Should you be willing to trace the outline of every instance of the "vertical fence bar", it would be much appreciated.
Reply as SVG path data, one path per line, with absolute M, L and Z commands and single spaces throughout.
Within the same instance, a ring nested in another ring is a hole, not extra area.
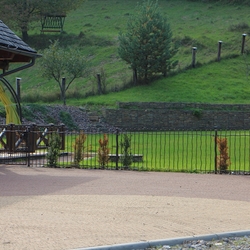
M 116 129 L 116 134 L 115 132 L 116 140 L 116 163 L 115 161 L 116 167 L 115 166 L 116 170 L 118 170 L 118 166 L 119 154 L 119 131 L 120 130 Z
M 217 142 L 218 132 L 216 127 L 215 126 L 214 133 L 214 169 L 216 175 L 217 173 Z
M 138 141 L 138 143 L 137 150 L 138 154 L 142 154 L 142 161 L 140 164 L 139 160 L 136 165 L 137 169 L 140 170 L 140 168 L 142 167 L 144 159 L 145 156 L 143 150 L 144 152 L 144 135 L 139 132 L 140 133 L 134 133 L 134 141 L 138 140 L 136 141 Z M 137 137 L 137 139 L 136 139 L 136 135 Z M 141 166 L 139 165 L 141 164 Z
M 186 152 L 186 165 L 189 169 L 190 164 L 189 166 L 190 163 L 189 162 L 190 151 L 189 150 L 189 143 L 188 143 L 190 135 L 188 131 L 186 133 L 186 144 L 185 148 Z

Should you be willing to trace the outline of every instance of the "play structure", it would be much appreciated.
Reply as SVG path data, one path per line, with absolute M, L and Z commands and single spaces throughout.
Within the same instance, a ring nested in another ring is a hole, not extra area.
M 0 75 L 0 100 L 4 105 L 6 113 L 6 125 L 0 125 L 0 146 L 0 152 L 6 152 L 10 154 L 21 152 L 24 153 L 33 153 L 38 149 L 44 148 L 48 147 L 51 134 L 55 132 L 59 134 L 61 138 L 61 149 L 64 149 L 65 140 L 64 137 L 64 125 L 54 126 L 53 124 L 41 126 L 33 125 L 26 125 L 22 124 L 22 115 L 20 102 L 16 92 L 6 78 L 9 75 L 28 68 L 34 65 L 37 58 L 42 57 L 36 51 L 31 48 L 18 37 L 0 20 L 0 69 L 2 72 Z M 16 67 L 12 66 L 16 63 Z

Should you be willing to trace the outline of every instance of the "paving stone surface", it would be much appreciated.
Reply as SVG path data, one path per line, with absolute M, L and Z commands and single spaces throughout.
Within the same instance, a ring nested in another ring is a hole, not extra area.
M 169 173 L 93 170 L 65 169 L 35 168 L 28 168 L 24 166 L 0 166 L 0 249 L 5 250 L 36 250 L 67 250 L 76 248 L 126 243 L 198 235 L 244 230 L 250 230 L 250 176 Z

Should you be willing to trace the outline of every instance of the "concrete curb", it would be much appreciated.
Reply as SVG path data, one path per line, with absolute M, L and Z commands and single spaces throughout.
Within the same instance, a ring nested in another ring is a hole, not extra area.
M 142 242 L 138 242 L 122 244 L 104 246 L 94 247 L 83 248 L 71 249 L 74 250 L 120 250 L 118 249 L 125 250 L 129 250 L 144 249 L 157 246 L 169 245 L 170 246 L 181 244 L 187 241 L 202 240 L 208 241 L 231 237 L 239 237 L 250 236 L 250 230 L 247 230 L 243 231 L 236 231 L 220 233 L 216 234 L 202 235 L 178 238 L 174 238 L 150 241 Z

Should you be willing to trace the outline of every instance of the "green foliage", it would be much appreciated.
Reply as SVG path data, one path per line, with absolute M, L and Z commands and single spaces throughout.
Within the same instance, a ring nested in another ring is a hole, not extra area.
M 196 108 L 197 109 L 192 109 L 192 111 L 193 115 L 199 119 L 201 118 L 202 114 L 202 109 Z
M 105 133 L 103 136 L 103 139 L 99 139 L 98 157 L 98 160 L 100 168 L 103 169 L 106 167 L 109 161 L 109 155 L 110 149 L 108 147 L 108 137 Z
M 49 167 L 56 167 L 57 165 L 58 160 L 60 153 L 61 143 L 61 139 L 58 133 L 54 132 L 50 134 L 49 139 L 49 144 L 47 150 L 47 156 L 46 154 L 47 162 L 49 163 L 47 163 Z
M 165 76 L 170 70 L 176 66 L 177 62 L 170 59 L 177 53 L 177 48 L 172 43 L 172 32 L 166 18 L 160 13 L 157 1 L 148 0 L 143 2 L 142 6 L 138 6 L 138 13 L 130 19 L 127 25 L 127 33 L 124 34 L 120 33 L 119 38 L 120 45 L 118 49 L 118 52 L 121 58 L 127 62 L 133 70 L 137 73 L 139 77 L 143 79 L 144 83 L 147 83 L 154 73 L 161 73 Z
M 85 150 L 84 144 L 87 138 L 86 133 L 85 135 L 83 131 L 82 132 L 81 130 L 79 135 L 75 140 L 75 142 L 73 146 L 74 146 L 74 164 L 77 166 L 79 166 L 80 162 L 84 159 L 84 148 Z
M 131 165 L 133 161 L 133 156 L 131 152 L 131 134 L 130 136 L 127 134 L 123 134 L 123 137 L 121 142 L 122 152 L 121 161 L 124 167 L 129 168 Z
M 61 94 L 61 98 L 65 106 L 66 104 L 66 98 L 65 96 L 66 92 L 75 79 L 83 77 L 86 74 L 87 62 L 86 60 L 76 48 L 70 47 L 69 49 L 61 48 L 58 41 L 53 42 L 48 49 L 44 50 L 43 57 L 41 61 L 41 70 L 43 77 L 48 79 L 52 79 L 56 81 L 60 89 Z M 63 83 L 61 78 L 66 78 L 66 81 Z
M 63 124 L 64 122 L 65 126 L 70 130 L 77 130 L 79 129 L 77 125 L 76 125 L 72 119 L 71 115 L 68 112 L 60 111 L 59 116 Z

